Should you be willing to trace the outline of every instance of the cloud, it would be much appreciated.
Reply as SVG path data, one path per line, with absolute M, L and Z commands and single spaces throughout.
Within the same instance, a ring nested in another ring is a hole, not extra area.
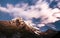
M 39 27 L 40 28 L 44 26 L 45 26 L 45 24 L 46 24 L 57 21 L 58 20 L 60 20 L 60 13 L 60 9 L 56 8 L 52 9 L 53 8 L 49 8 L 49 5 L 46 1 L 38 0 L 35 5 L 33 5 L 29 6 L 28 3 L 16 4 L 15 6 L 11 4 L 7 4 L 7 7 L 4 7 L 0 6 L 0 11 L 7 13 L 8 13 L 15 18 L 16 17 L 21 17 L 25 19 L 25 22 L 28 22 L 33 26 L 37 28 Z M 36 25 L 37 24 L 32 23 L 32 18 L 41 18 L 41 20 L 40 24 Z M 53 28 L 55 27 L 51 25 L 46 25 L 49 26 Z M 57 18 L 58 16 L 59 18 Z
M 58 2 L 57 7 L 60 8 L 60 2 Z

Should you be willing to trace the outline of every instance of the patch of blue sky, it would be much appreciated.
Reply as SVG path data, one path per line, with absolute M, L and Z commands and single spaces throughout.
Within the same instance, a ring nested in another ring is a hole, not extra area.
M 42 19 L 39 18 L 32 18 L 32 22 L 35 24 L 40 24 L 40 20 Z
M 1 7 L 2 6 L 6 6 L 7 3 L 13 4 L 14 5 L 19 2 L 21 1 L 17 0 L 0 0 Z
M 50 8 L 55 9 L 53 8 L 58 8 L 57 4 L 60 2 L 59 0 L 45 0 L 49 5 Z
M 15 5 L 15 4 L 22 3 L 28 3 L 30 5 L 34 5 L 35 4 L 37 0 L 0 0 L 1 7 L 2 6 L 4 6 L 5 7 L 7 3 Z
M 50 8 L 57 8 L 58 1 L 53 0 L 49 5 Z
M 58 21 L 57 21 L 54 23 L 53 24 L 55 25 L 57 30 L 60 31 L 60 20 Z
M 0 20 L 11 20 L 13 18 L 10 14 L 6 13 L 4 13 L 0 11 Z

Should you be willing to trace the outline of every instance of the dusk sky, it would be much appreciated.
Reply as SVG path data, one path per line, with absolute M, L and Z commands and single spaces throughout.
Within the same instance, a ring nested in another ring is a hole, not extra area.
M 59 30 L 60 32 L 60 0 L 0 0 L 0 20 L 10 20 L 17 17 L 22 17 L 24 21 L 28 22 L 33 26 L 38 29 L 42 30 L 43 31 L 47 31 L 45 30 L 50 29 Z M 49 24 L 50 23 L 52 24 Z

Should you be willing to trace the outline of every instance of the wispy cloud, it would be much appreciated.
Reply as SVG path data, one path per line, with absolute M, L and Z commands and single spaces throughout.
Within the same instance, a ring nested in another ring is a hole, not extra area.
M 35 28 L 36 24 L 32 23 L 32 18 L 41 18 L 41 20 L 40 24 L 37 25 L 37 27 L 41 27 L 39 29 L 44 26 L 46 25 L 44 24 L 46 24 L 57 21 L 58 20 L 60 20 L 60 9 L 56 8 L 52 9 L 53 8 L 49 8 L 49 5 L 46 1 L 38 0 L 35 5 L 33 5 L 29 6 L 28 3 L 16 4 L 15 6 L 11 4 L 7 4 L 6 3 L 7 7 L 4 7 L 0 6 L 0 11 L 11 14 L 14 18 L 17 17 L 21 17 L 25 19 L 25 21 L 30 22 L 30 24 L 32 24 Z M 51 25 L 50 25 L 47 26 L 52 26 L 53 29 L 55 27 Z M 58 6 L 60 6 L 59 4 Z M 57 17 L 58 17 L 58 18 L 57 19 Z

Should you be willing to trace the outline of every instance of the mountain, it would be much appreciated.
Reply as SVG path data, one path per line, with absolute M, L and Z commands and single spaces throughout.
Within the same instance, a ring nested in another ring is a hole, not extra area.
M 0 38 L 51 38 L 55 36 L 58 32 L 54 30 L 49 29 L 45 32 L 42 32 L 36 29 L 31 26 L 26 24 L 21 18 L 14 18 L 16 19 L 8 20 L 4 20 L 6 21 L 1 20 L 0 23 Z
M 44 33 L 42 36 L 45 38 L 51 38 L 57 34 L 58 32 L 54 30 L 50 29 L 49 29 L 45 32 Z

